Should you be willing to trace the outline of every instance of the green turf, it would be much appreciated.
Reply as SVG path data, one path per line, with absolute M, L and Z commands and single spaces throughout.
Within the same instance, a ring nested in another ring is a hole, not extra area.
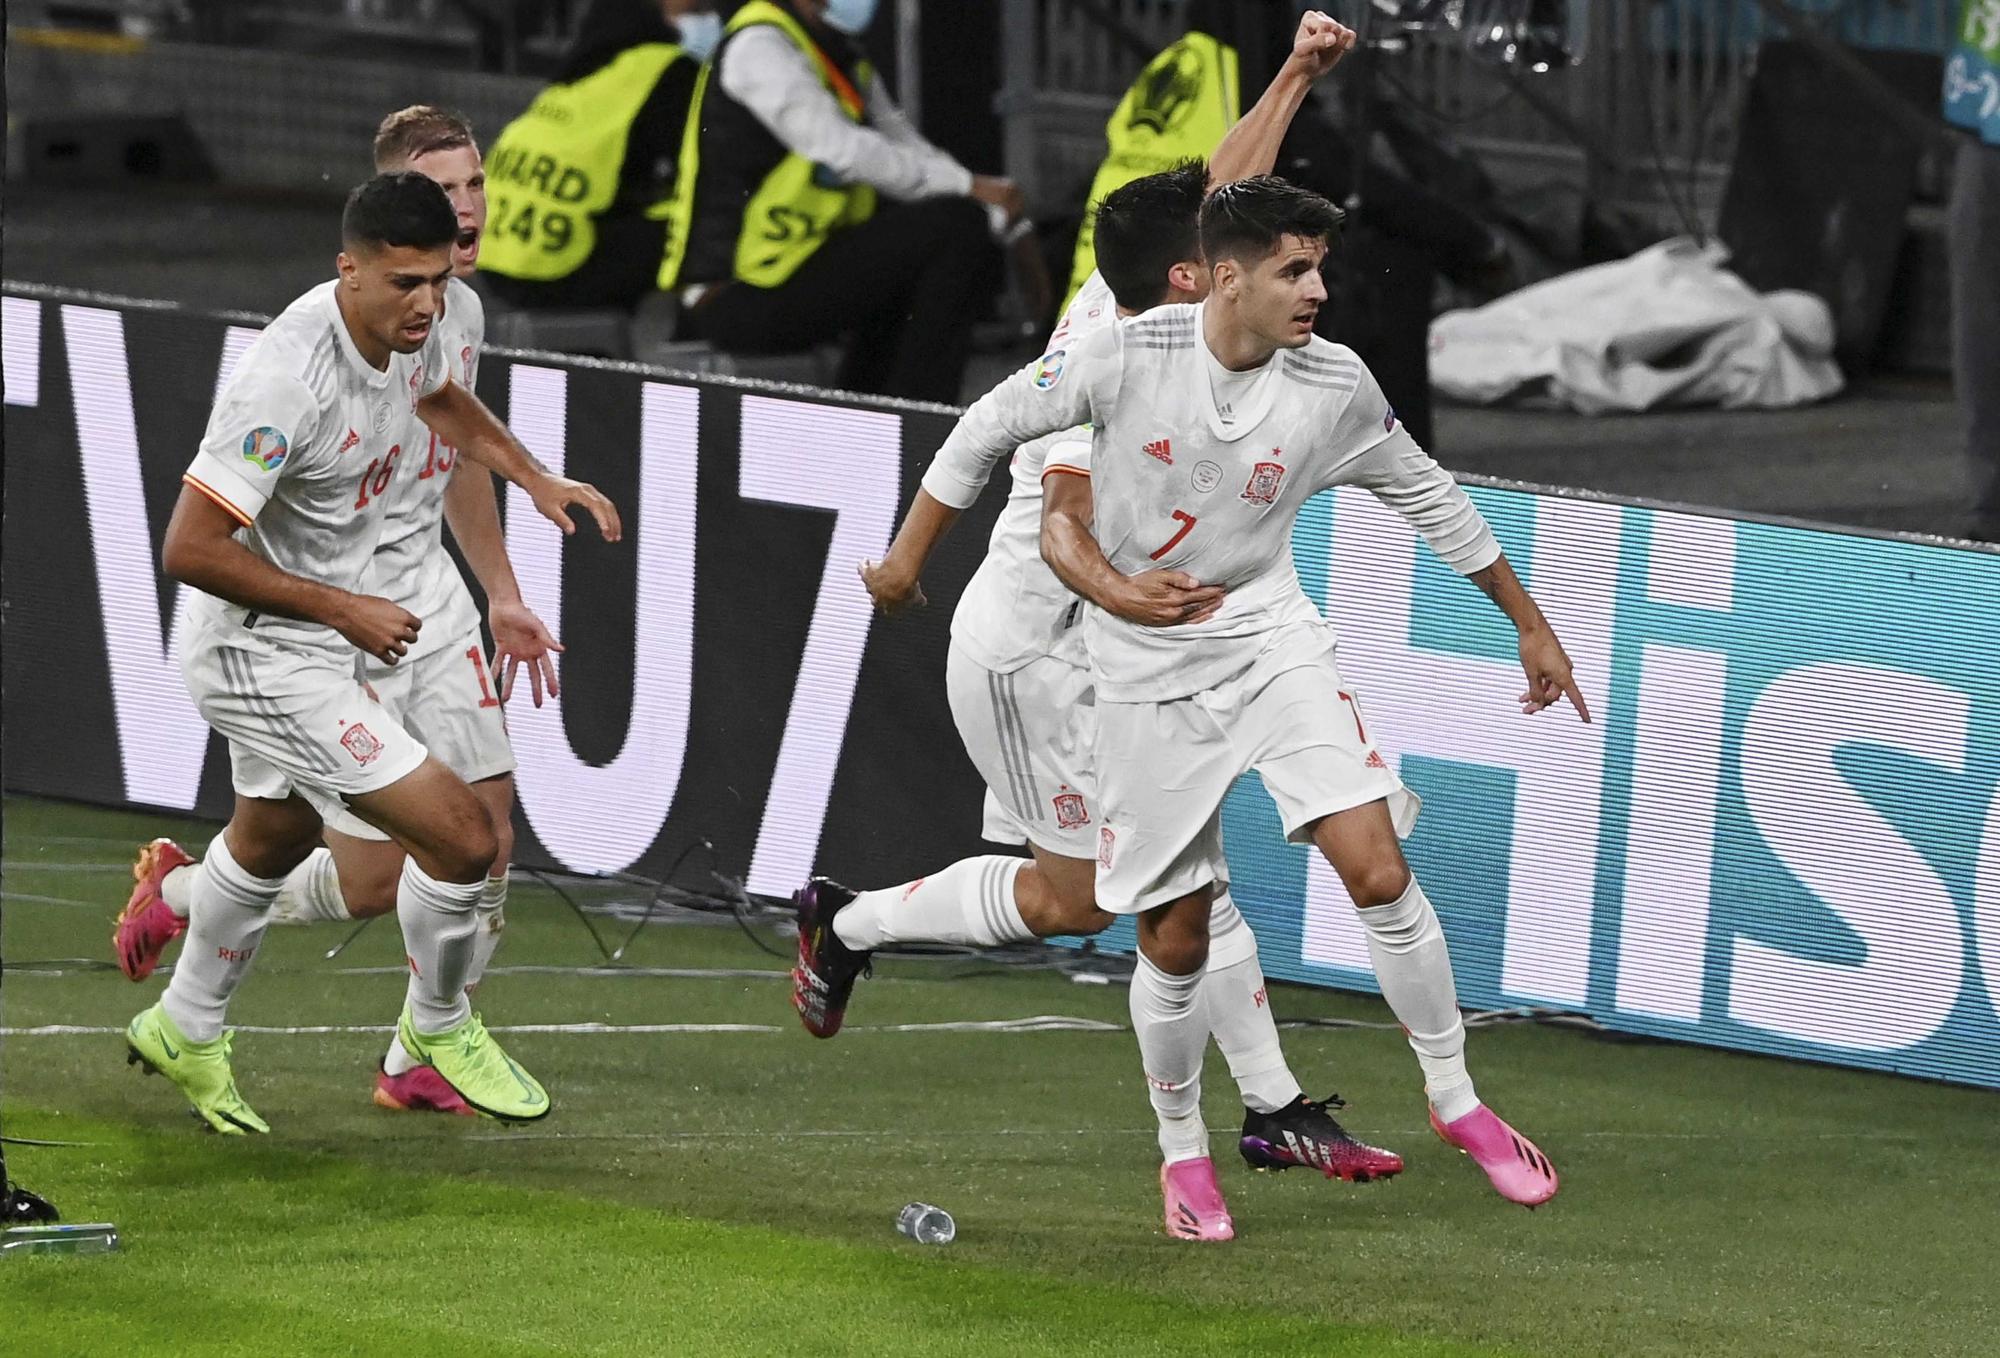
M 532 1128 L 382 1113 L 367 1103 L 368 1075 L 400 1001 L 401 977 L 340 970 L 395 965 L 400 949 L 386 921 L 328 964 L 341 930 L 273 930 L 232 1017 L 247 1025 L 382 1024 L 385 1034 L 239 1035 L 238 1077 L 275 1135 L 245 1144 L 199 1134 L 166 1084 L 128 1071 L 111 1035 L 4 1038 L 8 1131 L 90 1146 L 12 1152 L 14 1173 L 79 1218 L 116 1220 L 127 1244 L 121 1256 L 0 1262 L 0 1318 L 23 1353 L 1128 1353 L 1669 1355 L 1993 1354 L 2000 1167 L 1994 1094 L 1693 1048 L 1608 1042 L 1573 1032 L 1524 1027 L 1475 1033 L 1471 1057 L 1484 1094 L 1537 1138 L 1564 1171 L 1563 1195 L 1533 1215 L 1504 1203 L 1425 1130 L 1414 1061 L 1393 1032 L 1289 1030 L 1286 1048 L 1309 1088 L 1336 1087 L 1352 1101 L 1348 1125 L 1406 1154 L 1403 1177 L 1366 1188 L 1245 1172 L 1229 1153 L 1234 1097 L 1220 1058 L 1210 1060 L 1207 1107 L 1240 1236 L 1227 1247 L 1189 1247 L 1161 1236 L 1149 1115 L 1129 1033 L 852 1032 L 819 1044 L 792 1026 L 781 979 L 496 974 L 480 1000 L 489 1023 L 776 1024 L 777 1033 L 501 1036 L 549 1086 L 558 1111 Z M 178 828 L 154 819 L 15 800 L 6 805 L 4 952 L 9 961 L 104 956 L 133 840 Z M 1123 1023 L 1123 990 L 931 962 L 885 964 L 856 996 L 854 1026 L 1067 1014 Z M 119 1026 L 159 992 L 104 971 L 53 976 L 15 970 L 6 976 L 4 1025 Z M 783 971 L 732 927 L 648 928 L 628 955 L 636 965 Z M 591 940 L 547 891 L 519 887 L 501 963 L 587 963 Z M 925 1250 L 893 1234 L 896 1208 L 915 1197 L 948 1205 L 961 1225 L 954 1246 Z M 1278 1014 L 1386 1020 L 1376 1000 L 1276 986 Z

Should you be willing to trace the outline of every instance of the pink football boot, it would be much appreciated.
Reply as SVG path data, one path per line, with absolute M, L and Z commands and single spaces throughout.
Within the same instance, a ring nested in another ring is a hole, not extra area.
M 1430 1112 L 1430 1124 L 1437 1135 L 1448 1144 L 1470 1156 L 1488 1176 L 1495 1190 L 1508 1200 L 1532 1209 L 1553 1198 L 1560 1184 L 1554 1167 L 1545 1153 L 1483 1105 L 1449 1123 L 1442 1122 L 1433 1108 Z
M 1167 1233 L 1177 1238 L 1196 1241 L 1227 1241 L 1234 1237 L 1233 1223 L 1220 1191 L 1212 1158 L 1205 1157 L 1162 1165 L 1160 1178 L 1164 1201 L 1164 1220 Z
M 175 914 L 164 900 L 160 882 L 171 871 L 196 861 L 169 838 L 158 838 L 141 847 L 133 868 L 135 887 L 118 918 L 113 937 L 115 955 L 121 971 L 132 981 L 141 981 L 153 973 L 167 944 L 187 930 L 187 920 Z
M 378 1070 L 372 1101 L 379 1107 L 400 1111 L 425 1111 L 466 1116 L 478 1116 L 476 1112 L 433 1066 L 419 1065 L 400 1075 L 394 1076 Z

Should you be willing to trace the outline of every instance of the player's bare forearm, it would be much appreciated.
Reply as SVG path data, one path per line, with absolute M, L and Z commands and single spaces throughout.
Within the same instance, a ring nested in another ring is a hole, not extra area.
M 880 562 L 863 561 L 858 571 L 875 604 L 890 616 L 927 602 L 921 587 L 921 575 L 933 553 L 962 511 L 942 502 L 920 487 L 887 553 Z
M 1045 477 L 1040 552 L 1058 578 L 1075 593 L 1119 619 L 1147 626 L 1176 626 L 1205 621 L 1219 611 L 1226 591 L 1218 586 L 1204 586 L 1183 571 L 1164 569 L 1128 576 L 1117 570 L 1104 554 L 1093 533 L 1094 498 L 1088 477 L 1057 473 Z
M 201 591 L 259 613 L 338 628 L 356 596 L 336 588 L 290 574 L 255 553 L 233 537 L 240 523 L 206 496 L 184 486 L 167 529 L 162 548 L 162 569 L 169 577 Z
M 457 449 L 462 456 L 494 472 L 525 490 L 538 511 L 569 535 L 576 530 L 567 509 L 580 506 L 592 516 L 606 541 L 618 541 L 623 531 L 618 513 L 607 497 L 590 485 L 549 472 L 476 396 L 454 380 L 449 381 L 418 403 L 420 418 L 439 439 Z
M 1111 565 L 1092 533 L 1094 502 L 1090 478 L 1058 473 L 1044 477 L 1040 543 L 1041 556 L 1061 582 L 1074 593 L 1103 609 L 1116 612 L 1113 606 L 1129 580 Z
M 1323 13 L 1312 11 L 1303 16 L 1292 51 L 1256 104 L 1230 130 L 1210 157 L 1209 184 L 1213 188 L 1272 171 L 1281 146 L 1313 82 L 1332 69 L 1353 45 L 1355 34 Z
M 444 517 L 458 546 L 491 603 L 518 602 L 521 593 L 506 548 L 491 474 L 484 467 L 474 464 L 455 469 L 444 493 Z
M 1521 695 L 1522 711 L 1531 714 L 1553 705 L 1567 695 L 1582 721 L 1591 721 L 1589 707 L 1575 678 L 1572 664 L 1557 635 L 1503 554 L 1488 566 L 1467 577 L 1499 607 L 1515 626 L 1519 635 L 1519 654 L 1529 689 Z
M 1490 565 L 1466 577 L 1494 602 L 1516 627 L 1517 631 L 1524 634 L 1536 630 L 1550 630 L 1546 619 L 1519 579 L 1505 556 L 1501 555 Z
M 475 394 L 453 379 L 422 400 L 418 406 L 419 417 L 444 442 L 459 450 L 461 454 L 513 483 L 528 488 L 535 478 L 551 474 Z

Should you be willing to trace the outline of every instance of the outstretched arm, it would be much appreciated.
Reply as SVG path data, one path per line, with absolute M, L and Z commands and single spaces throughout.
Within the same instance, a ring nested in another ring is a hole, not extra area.
M 1089 389 L 1095 377 L 1116 371 L 1116 334 L 1092 337 L 1074 350 L 1055 350 L 1002 381 L 965 411 L 925 472 L 921 486 L 884 560 L 859 562 L 859 573 L 879 609 L 892 615 L 925 603 L 919 580 L 930 556 L 962 511 L 974 504 L 1001 459 L 1031 440 L 1067 430 L 1087 420 L 1091 413 Z
M 1418 530 L 1441 559 L 1480 588 L 1515 625 L 1519 638 L 1519 654 L 1529 688 L 1520 697 L 1523 713 L 1541 712 L 1567 694 L 1582 721 L 1591 721 L 1589 709 L 1573 675 L 1573 666 L 1554 631 L 1506 559 L 1486 522 L 1461 487 L 1399 425 L 1364 451 L 1344 471 L 1341 479 L 1364 486 Z
M 962 511 L 933 497 L 927 489 L 920 488 L 885 557 L 880 562 L 863 561 L 857 569 L 876 606 L 889 617 L 928 604 L 919 579 L 932 553 Z
M 476 464 L 454 469 L 444 494 L 444 515 L 454 539 L 486 595 L 489 625 L 494 641 L 499 699 L 507 702 L 517 670 L 526 665 L 534 706 L 560 693 L 553 656 L 564 650 L 540 618 L 525 605 L 505 546 L 491 474 Z
M 416 408 L 420 417 L 439 439 L 526 491 L 538 510 L 569 535 L 576 530 L 566 508 L 575 505 L 590 512 L 606 541 L 618 541 L 622 531 L 618 513 L 607 497 L 590 485 L 552 474 L 541 465 L 478 397 L 455 380 L 449 380 L 421 400 Z
M 1231 129 L 1210 157 L 1209 186 L 1213 188 L 1272 171 L 1282 143 L 1313 82 L 1330 72 L 1353 47 L 1357 35 L 1324 13 L 1314 10 L 1302 15 L 1292 51 L 1257 103 Z
M 1523 713 L 1532 714 L 1555 705 L 1560 698 L 1567 696 L 1583 722 L 1591 722 L 1590 711 L 1573 674 L 1572 664 L 1553 629 L 1503 554 L 1487 567 L 1469 574 L 1468 578 L 1488 596 L 1515 625 L 1519 636 L 1519 656 L 1529 687 L 1520 697 Z

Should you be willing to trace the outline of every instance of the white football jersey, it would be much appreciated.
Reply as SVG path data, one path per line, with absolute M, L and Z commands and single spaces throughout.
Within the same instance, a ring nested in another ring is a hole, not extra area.
M 418 641 L 410 647 L 403 663 L 458 641 L 478 626 L 479 617 L 467 584 L 442 542 L 444 492 L 454 474 L 491 475 L 483 465 L 474 462 L 461 474 L 457 450 L 442 442 L 413 414 L 403 443 L 407 450 L 390 496 L 377 551 L 368 568 L 366 592 L 393 600 L 423 621 Z M 435 328 L 453 378 L 473 392 L 484 327 L 483 304 L 475 290 L 455 278 L 447 286 L 446 307 Z
M 1290 553 L 1296 513 L 1311 495 L 1343 483 L 1365 487 L 1411 522 L 1445 561 L 1463 574 L 1485 568 L 1500 556 L 1498 543 L 1462 489 L 1401 428 L 1371 374 L 1351 350 L 1319 339 L 1272 355 L 1261 380 L 1239 384 L 1231 422 L 1218 413 L 1202 331 L 1203 305 L 1156 308 L 1012 375 L 968 410 L 937 456 L 955 467 L 1082 421 L 1093 422 L 1094 533 L 1111 565 L 1128 576 L 1157 568 L 1175 568 L 1230 591 L 1216 617 L 1195 626 L 1143 627 L 1091 610 L 1089 645 L 1100 697 L 1107 701 L 1165 701 L 1215 687 L 1243 670 L 1285 630 L 1308 651 L 1332 645 L 1332 632 L 1303 592 Z
M 378 544 L 392 487 L 409 469 L 411 450 L 404 445 L 417 402 L 443 384 L 448 374 L 439 327 L 415 354 L 392 354 L 384 371 L 371 368 L 357 350 L 335 303 L 337 280 L 319 285 L 293 302 L 249 347 L 220 393 L 184 482 L 223 508 L 242 525 L 237 539 L 286 573 L 358 593 Z M 192 610 L 199 625 L 243 629 L 246 637 L 322 650 L 352 650 L 345 638 L 322 624 L 257 614 L 224 600 L 196 592 Z
M 1008 674 L 1044 655 L 1065 654 L 1078 666 L 1087 663 L 1079 621 L 1082 605 L 1040 557 L 1040 536 L 1043 482 L 1049 474 L 1089 475 L 1090 431 L 1076 428 L 1032 441 L 1014 451 L 1008 500 L 992 530 L 987 555 L 963 593 L 952 618 L 953 641 L 984 668 Z M 1050 336 L 1047 351 L 1054 353 L 1116 323 L 1117 305 L 1101 275 L 1093 271 Z M 990 463 L 977 470 L 978 483 L 970 487 L 951 475 L 949 464 L 933 462 L 937 476 L 925 475 L 925 489 L 940 501 L 963 509 L 975 500 L 990 471 Z

